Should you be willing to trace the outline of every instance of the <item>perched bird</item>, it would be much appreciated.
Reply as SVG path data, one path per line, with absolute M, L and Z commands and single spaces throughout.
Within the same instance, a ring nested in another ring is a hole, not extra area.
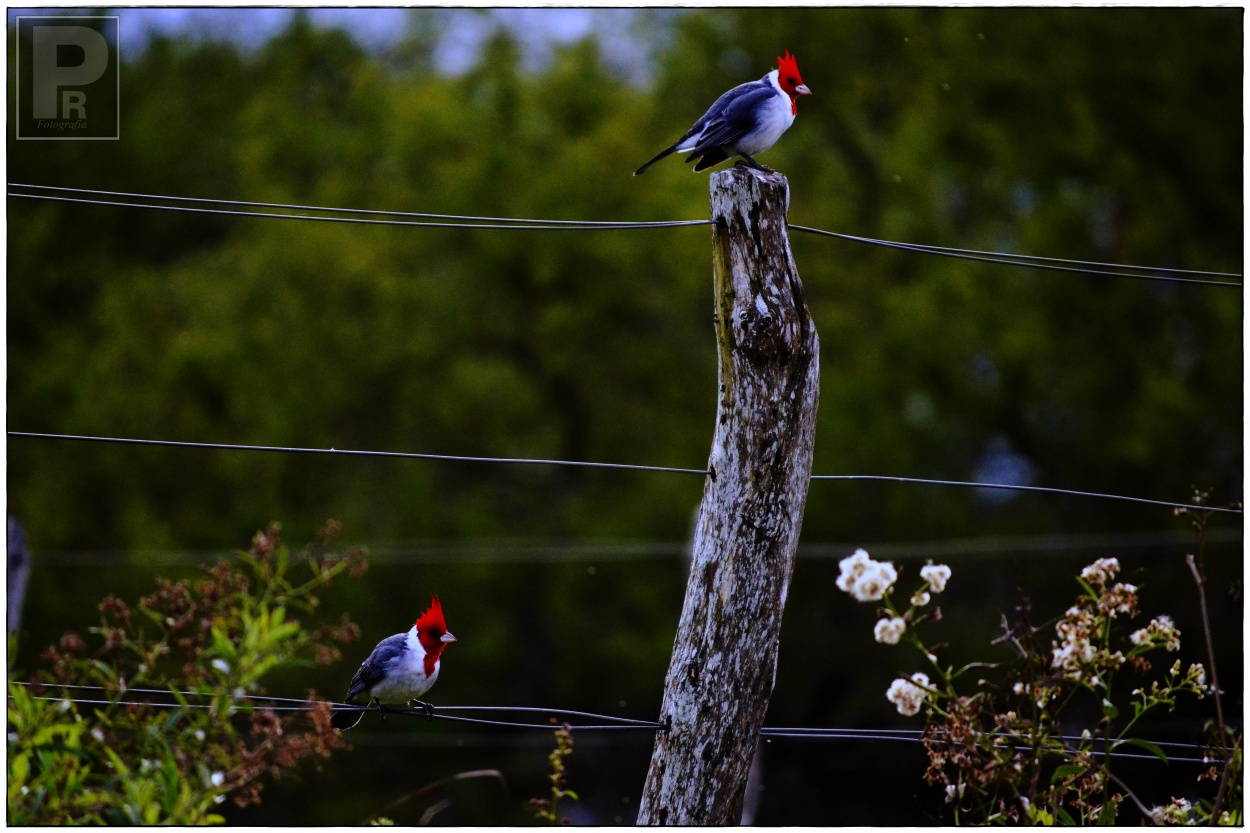
M 415 625 L 406 633 L 396 634 L 381 641 L 352 678 L 345 702 L 354 703 L 360 694 L 368 694 L 370 704 L 377 704 L 385 717 L 385 705 L 419 705 L 424 709 L 427 720 L 433 718 L 433 707 L 417 699 L 431 688 L 439 674 L 441 656 L 446 644 L 457 640 L 447 629 L 439 599 L 433 595 L 430 608 L 417 619 Z M 364 711 L 347 710 L 334 712 L 331 725 L 344 730 L 353 728 L 363 716 Z
M 699 172 L 735 155 L 741 157 L 751 166 L 765 171 L 769 170 L 751 157 L 770 148 L 793 123 L 797 114 L 797 97 L 812 93 L 802 82 L 795 57 L 787 50 L 785 56 L 778 58 L 778 69 L 773 70 L 758 81 L 742 84 L 723 94 L 683 137 L 638 169 L 633 175 L 639 175 L 656 162 L 676 151 L 691 154 L 685 159 L 687 163 L 699 159 L 694 171 Z

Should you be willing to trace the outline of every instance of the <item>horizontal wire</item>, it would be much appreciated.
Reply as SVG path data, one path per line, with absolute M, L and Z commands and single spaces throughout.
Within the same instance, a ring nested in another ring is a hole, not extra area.
M 759 733 L 762 738 L 923 742 L 918 732 L 907 730 L 763 727 Z M 214 709 L 214 704 L 86 699 L 33 695 L 31 699 L 50 702 L 71 702 L 84 705 L 135 706 L 162 709 Z M 444 710 L 469 707 L 440 707 L 430 716 L 435 719 L 500 727 L 552 730 L 553 725 L 470 718 L 439 714 Z M 425 710 L 413 708 L 385 709 L 354 704 L 330 703 L 333 711 L 356 711 L 426 718 Z M 654 721 L 649 725 L 625 725 L 618 723 L 603 725 L 569 725 L 570 730 L 591 730 L 595 731 L 637 729 L 653 731 L 665 728 L 663 724 Z M 308 701 L 296 701 L 304 704 L 292 706 L 256 705 L 260 709 L 276 712 L 309 712 L 317 705 Z M 499 711 L 510 710 L 584 714 L 590 713 L 520 707 L 481 707 Z M 1158 756 L 1112 750 L 1109 754 L 1117 757 L 1158 760 Z M 1155 742 L 1156 746 L 1189 749 L 1203 749 L 1201 745 L 1170 742 Z M 1168 756 L 1167 762 L 1186 762 L 1209 763 L 1206 758 Z M 89 689 L 97 687 L 48 684 L 44 687 Z M 1018 751 L 1030 751 L 1030 747 L 1014 746 Z M 296 698 L 267 698 L 284 701 Z M 27 686 L 35 685 L 30 683 L 16 683 Z M 238 708 L 231 704 L 230 711 Z
M 519 458 L 478 457 L 472 456 L 348 449 L 269 446 L 237 444 L 177 441 L 13 431 L 8 431 L 8 436 L 31 438 L 184 448 L 355 456 L 477 463 L 541 465 L 692 474 L 707 476 L 707 470 L 618 463 Z
M 50 195 L 14 193 L 10 191 L 8 197 L 70 203 L 169 211 L 186 213 L 343 223 L 362 225 L 408 227 L 514 230 L 572 230 L 595 231 L 660 228 L 711 225 L 711 220 L 622 222 L 596 225 L 567 225 L 549 222 L 518 225 L 515 221 L 499 221 L 491 223 L 479 223 L 454 221 L 436 222 L 405 220 L 392 220 L 300 214 L 286 214 L 186 206 L 162 205 L 123 201 L 76 198 Z
M 585 717 L 596 720 L 612 722 L 613 726 L 579 726 L 574 728 L 638 728 L 653 729 L 662 728 L 663 724 L 657 722 L 568 709 L 515 706 L 438 706 L 433 717 L 455 721 L 528 728 L 550 728 L 550 724 L 524 723 L 486 720 L 441 714 L 456 711 L 503 712 Z M 309 711 L 316 705 L 328 703 L 333 711 L 378 711 L 375 707 L 366 705 L 255 694 L 247 694 L 235 700 L 248 700 L 262 708 L 273 708 L 284 711 Z M 168 697 L 201 698 L 215 696 L 209 692 L 128 687 L 121 693 L 153 694 Z M 12 682 L 22 686 L 98 692 L 108 692 L 104 686 L 55 683 Z M 424 709 L 388 708 L 385 713 L 424 716 Z M 150 705 L 163 708 L 181 705 L 177 703 L 143 703 L 118 701 L 119 705 Z M 269 703 L 287 703 L 295 706 L 276 706 L 262 705 Z M 202 704 L 187 704 L 195 708 L 209 708 Z M 85 703 L 97 703 L 98 701 L 78 700 Z
M 518 706 L 438 706 L 437 711 L 479 711 L 552 714 L 586 717 L 635 725 L 641 728 L 659 729 L 666 725 L 659 722 L 567 709 Z M 919 738 L 919 731 L 911 729 L 830 728 L 824 727 L 766 727 L 760 731 L 770 734 L 839 734 L 856 733 L 874 736 L 895 736 L 903 738 Z M 246 694 L 248 700 L 298 704 L 308 710 L 315 704 L 326 702 L 342 711 L 378 711 L 375 707 L 355 704 L 256 694 Z M 27 687 L 51 688 L 107 692 L 106 686 L 58 683 L 41 683 L 22 681 L 11 681 L 16 685 Z M 148 693 L 168 696 L 179 695 L 186 697 L 213 697 L 212 692 L 127 687 L 123 693 Z M 1191 750 L 1206 748 L 1199 744 L 1164 741 L 1152 741 L 1157 746 Z M 396 709 L 393 713 L 424 715 L 423 709 Z M 1075 741 L 1083 739 L 1082 735 L 1056 735 L 1060 740 Z
M 11 188 L 174 202 L 267 208 L 391 217 L 426 218 L 440 222 L 416 222 L 396 220 L 376 220 L 334 216 L 328 217 L 125 202 L 115 200 L 83 199 L 41 194 L 7 192 L 10 197 L 75 203 L 228 215 L 399 226 L 433 227 L 438 226 L 490 229 L 581 230 L 611 230 L 713 225 L 713 220 L 636 221 L 594 221 L 516 218 L 352 208 L 205 198 L 17 183 L 9 183 Z M 1241 287 L 1237 282 L 1190 279 L 1146 273 L 1166 272 L 1172 275 L 1199 275 L 1240 278 L 1238 273 L 1133 265 L 997 252 L 891 241 L 790 224 L 788 228 L 807 233 L 926 254 L 1054 271 L 1206 285 Z M 1090 266 L 1102 266 L 1123 271 L 1109 271 L 1083 268 Z
M 1041 270 L 1201 285 L 1241 288 L 1242 284 L 1238 282 L 1179 277 L 1123 271 L 1119 272 L 1084 268 L 1079 266 L 1061 266 L 1038 262 L 1040 258 L 971 250 L 964 250 L 883 240 L 829 231 L 801 225 L 789 224 L 788 228 L 802 232 L 902 250 L 945 257 Z M 1187 274 L 1215 274 L 1242 277 L 1232 273 L 1216 273 L 1193 270 L 1177 270 L 1160 268 L 1153 271 L 1178 271 Z M 1122 269 L 1153 269 L 1150 267 L 1116 266 Z M 1077 264 L 1082 261 L 1065 261 Z
M 915 484 L 1047 493 L 1073 496 L 1126 501 L 1174 508 L 1201 509 L 1217 512 L 1241 514 L 1242 508 L 1204 506 L 1145 498 L 1051 487 L 932 479 L 879 475 L 812 475 L 811 480 L 830 481 L 876 481 Z
M 1062 553 L 1087 550 L 1137 549 L 1140 555 L 1152 550 L 1169 550 L 1192 543 L 1193 533 L 1187 530 L 1157 530 L 1136 532 L 1023 535 L 994 535 L 969 538 L 947 538 L 908 542 L 799 542 L 797 558 L 817 560 L 840 559 L 856 548 L 864 548 L 880 558 L 905 560 L 931 558 L 990 558 L 1006 553 Z M 629 540 L 616 541 L 541 539 L 536 543 L 503 539 L 493 542 L 476 540 L 448 543 L 387 543 L 368 547 L 371 565 L 484 563 L 489 564 L 612 563 L 680 558 L 689 556 L 689 541 Z M 231 550 L 113 550 L 91 551 L 40 550 L 39 562 L 51 566 L 87 567 L 100 566 L 137 567 L 156 564 L 204 564 L 229 556 Z M 1244 537 L 1240 527 L 1207 529 L 1207 545 L 1241 543 Z
M 272 446 L 145 439 L 16 431 L 7 431 L 8 436 L 13 437 L 201 449 L 253 451 L 392 458 L 479 463 L 544 465 L 706 475 L 711 472 L 700 469 L 653 466 L 633 464 L 517 458 L 478 457 L 424 453 Z M 1199 508 L 1214 512 L 1242 514 L 1241 507 L 1202 507 L 1198 505 L 1121 495 L 1048 487 L 930 479 L 880 475 L 811 475 L 812 481 L 875 481 L 971 488 L 1035 492 L 1124 501 L 1184 509 Z
M 327 212 L 339 213 L 404 217 L 546 226 L 551 225 L 620 227 L 652 227 L 653 223 L 660 222 L 678 225 L 709 225 L 713 222 L 709 220 L 675 221 L 595 221 L 516 218 L 369 209 L 320 206 L 301 204 L 261 202 L 162 195 L 128 192 L 14 183 L 9 183 L 8 188 L 22 188 L 97 195 L 181 202 Z
M 1123 270 L 1139 270 L 1145 272 L 1163 272 L 1186 275 L 1197 275 L 1239 278 L 1244 277 L 1239 273 L 1125 264 L 1009 253 L 949 247 L 927 244 L 907 243 L 857 236 L 790 224 L 789 228 L 810 233 L 837 237 L 841 239 L 878 245 L 893 245 L 904 246 L 910 249 L 939 254 L 949 253 L 953 254 L 982 255 L 1013 261 L 1033 261 L 1050 263 L 1069 264 L 1077 266 L 1100 266 Z M 1100 274 L 1121 274 L 1119 273 L 1096 273 Z

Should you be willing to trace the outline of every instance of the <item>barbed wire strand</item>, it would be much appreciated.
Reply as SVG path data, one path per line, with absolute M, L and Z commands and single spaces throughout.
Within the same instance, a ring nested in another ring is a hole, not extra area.
M 68 197 L 45 194 L 7 192 L 10 197 L 62 202 L 200 213 L 375 225 L 491 229 L 573 230 L 613 230 L 712 225 L 712 220 L 638 221 L 596 221 L 513 218 L 365 209 L 146 194 L 130 192 L 11 183 L 7 187 L 176 202 L 257 207 L 394 217 L 420 217 L 440 220 L 436 222 L 421 222 L 228 210 Z M 1241 278 L 1237 273 L 1182 269 L 1174 267 L 1153 267 L 996 252 L 890 241 L 791 224 L 789 228 L 802 232 L 925 254 L 1054 271 L 1206 285 L 1240 287 L 1241 283 L 1173 277 L 1169 275 L 1203 275 Z M 1083 268 L 1090 265 L 1105 266 L 1122 271 L 1108 271 Z M 1165 271 L 1168 275 L 1152 274 Z
M 637 729 L 653 731 L 665 728 L 664 724 L 568 710 L 527 707 L 462 707 L 442 706 L 435 709 L 432 718 L 458 722 L 507 728 L 518 728 L 552 730 L 553 724 L 480 719 L 439 714 L 443 711 L 477 708 L 494 711 L 535 712 L 553 714 L 573 714 L 631 723 L 613 723 L 605 725 L 569 724 L 572 730 L 606 730 Z M 922 742 L 919 732 L 911 730 L 776 727 L 762 727 L 760 737 L 835 740 L 884 740 Z M 313 702 L 291 698 L 272 698 L 248 696 L 249 700 L 270 700 L 299 703 L 289 706 L 252 703 L 241 704 L 276 712 L 307 712 L 319 705 L 329 703 L 332 711 L 354 711 L 426 718 L 425 710 L 414 708 L 390 708 L 382 710 L 375 707 L 325 701 Z M 72 698 L 73 703 L 85 705 L 130 706 L 164 709 L 215 709 L 214 704 Z M 46 688 L 104 689 L 100 687 L 62 684 L 37 684 L 18 682 L 22 686 L 42 685 Z M 1191 750 L 1205 748 L 1200 745 L 1165 742 L 1153 742 L 1156 746 Z M 1122 757 L 1158 760 L 1158 756 L 1115 751 L 1110 754 Z M 51 702 L 70 702 L 64 697 L 33 695 L 32 699 Z M 1169 761 L 1206 762 L 1204 758 L 1168 757 Z M 148 691 L 172 696 L 172 692 L 149 689 L 129 689 L 129 691 Z M 231 704 L 227 710 L 234 712 L 240 710 L 241 705 Z M 199 696 L 212 696 L 202 692 L 177 692 Z M 1078 740 L 1079 736 L 1060 736 L 1065 740 Z
M 322 216 L 303 214 L 289 214 L 169 205 L 158 205 L 110 200 L 87 199 L 47 195 L 8 192 L 8 197 L 70 203 L 169 211 L 186 213 L 328 222 L 378 226 L 512 230 L 561 230 L 606 231 L 611 230 L 665 228 L 701 225 L 711 225 L 712 221 L 686 221 L 624 222 L 608 225 L 519 224 L 503 222 L 481 223 L 452 221 L 434 222 L 407 220 L 391 220 L 350 217 Z
M 802 232 L 901 250 L 957 259 L 991 263 L 1032 269 L 1156 281 L 1225 287 L 1242 288 L 1240 282 L 1178 277 L 1138 272 L 1097 270 L 1076 266 L 1063 266 L 1034 262 L 1032 257 L 1011 255 L 992 252 L 981 252 L 974 254 L 962 254 L 976 250 L 962 250 L 882 240 L 835 232 L 789 223 L 788 228 Z M 1122 269 L 1149 269 L 1153 267 L 1118 266 Z M 1211 274 L 1213 273 L 1184 270 L 1188 274 Z M 1173 271 L 1159 269 L 1156 271 Z
M 250 451 L 430 460 L 447 462 L 540 465 L 593 468 L 688 474 L 707 476 L 710 472 L 700 469 L 617 463 L 518 458 L 480 457 L 409 452 L 274 446 L 144 439 L 18 431 L 7 431 L 9 437 L 200 449 Z M 938 486 L 1032 492 L 1133 502 L 1179 509 L 1201 509 L 1214 512 L 1242 514 L 1240 506 L 1228 507 L 1204 506 L 1114 494 L 1051 487 L 932 479 L 882 475 L 811 475 L 812 481 L 876 481 Z

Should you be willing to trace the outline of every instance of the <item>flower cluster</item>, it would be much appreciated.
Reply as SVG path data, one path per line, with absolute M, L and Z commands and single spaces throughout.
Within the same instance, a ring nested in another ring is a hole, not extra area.
M 1056 631 L 1062 643 L 1052 643 L 1052 668 L 1069 678 L 1079 679 L 1082 675 L 1082 669 L 1093 662 L 1097 654 L 1093 641 L 1097 636 L 1099 622 L 1091 612 L 1078 605 L 1070 608 L 1056 626 Z
M 897 570 L 888 562 L 879 562 L 872 560 L 866 550 L 858 549 L 850 556 L 839 561 L 840 573 L 836 583 L 839 589 L 850 594 L 858 600 L 863 602 L 879 600 L 890 591 L 898 576 Z
M 1158 825 L 1189 825 L 1191 821 L 1192 804 L 1184 798 L 1173 798 L 1169 804 L 1152 808 L 1149 812 L 1149 817 L 1152 822 Z
M 874 637 L 877 642 L 887 644 L 897 644 L 906 630 L 907 624 L 904 618 L 896 616 L 888 616 L 878 620 L 874 628 Z
M 1119 572 L 1120 566 L 1117 558 L 1101 558 L 1081 570 L 1080 577 L 1096 589 L 1102 588 L 1108 582 Z
M 908 679 L 895 679 L 887 691 L 887 699 L 896 706 L 899 713 L 909 717 L 916 714 L 928 696 L 926 690 L 930 685 L 930 681 L 927 675 L 922 672 L 916 672 Z
M 1152 619 L 1147 626 L 1132 633 L 1129 638 L 1135 646 L 1154 645 L 1162 646 L 1172 653 L 1178 651 L 1180 646 L 1180 632 L 1169 616 L 1164 615 Z
M 1094 684 L 1099 683 L 1098 670 L 1114 670 L 1125 663 L 1126 658 L 1121 651 L 1100 650 L 1113 620 L 1122 614 L 1130 618 L 1138 613 L 1137 588 L 1130 583 L 1112 582 L 1121 567 L 1116 558 L 1102 558 L 1085 567 L 1079 575 L 1090 591 L 1079 599 L 1076 605 L 1068 609 L 1055 628 L 1060 641 L 1052 642 L 1051 668 L 1067 679 Z M 1134 637 L 1133 643 L 1140 646 L 1143 642 Z M 1148 639 L 1143 631 L 1142 641 Z
M 943 565 L 935 565 L 930 562 L 920 569 L 920 577 L 927 582 L 932 592 L 936 594 L 942 593 L 951 575 L 951 570 L 949 566 Z
M 927 563 L 918 573 L 923 580 L 910 596 L 892 592 L 900 574 L 892 565 L 877 563 L 860 549 L 840 562 L 839 588 L 862 601 L 879 601 L 873 635 L 877 643 L 894 645 L 906 642 L 922 652 L 929 664 L 926 672 L 897 676 L 888 687 L 886 698 L 904 717 L 925 713 L 921 737 L 930 761 L 924 780 L 945 788 L 946 805 L 956 822 L 1096 825 L 1116 822 L 1126 798 L 1122 780 L 1111 774 L 1104 750 L 1137 740 L 1128 733 L 1138 719 L 1150 710 L 1174 707 L 1180 692 L 1201 698 L 1213 692 L 1202 664 L 1176 661 L 1161 679 L 1146 679 L 1131 694 L 1131 715 L 1112 699 L 1117 670 L 1129 664 L 1142 677 L 1153 668 L 1146 655 L 1157 650 L 1178 651 L 1181 634 L 1171 619 L 1160 615 L 1134 633 L 1128 622 L 1138 615 L 1138 588 L 1116 579 L 1122 568 L 1115 558 L 1100 558 L 1079 571 L 1080 595 L 1056 621 L 1053 641 L 1032 620 L 1029 600 L 1021 601 L 1019 623 L 1011 626 L 1003 616 L 1004 635 L 993 643 L 1012 645 L 1019 653 L 1020 663 L 968 663 L 960 667 L 945 664 L 945 644 L 927 645 L 920 626 L 941 620 L 941 611 L 930 603 L 932 595 L 943 592 L 952 574 L 949 566 Z M 1229 779 L 1214 802 L 1177 799 L 1146 814 L 1156 824 L 1241 823 L 1239 788 Z M 1077 695 L 1091 698 L 1104 719 L 1073 736 L 1062 736 L 1061 711 Z M 1217 780 L 1221 760 L 1227 778 L 1240 778 L 1230 752 L 1238 742 L 1223 728 L 1219 747 L 1207 740 L 1212 766 L 1204 777 Z M 973 669 L 987 676 L 976 681 L 974 694 L 961 693 L 956 681 Z M 1043 759 L 1059 755 L 1062 765 L 1046 770 Z M 1008 669 L 1002 680 L 989 680 L 990 671 Z

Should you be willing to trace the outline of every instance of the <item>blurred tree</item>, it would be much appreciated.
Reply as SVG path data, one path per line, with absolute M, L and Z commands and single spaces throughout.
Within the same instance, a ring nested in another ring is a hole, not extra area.
M 557 48 L 548 67 L 527 73 L 519 44 L 502 29 L 487 37 L 476 66 L 459 78 L 438 74 L 433 58 L 449 11 L 413 11 L 407 35 L 390 54 L 376 54 L 297 13 L 285 32 L 255 49 L 188 37 L 157 37 L 123 66 L 121 142 L 9 142 L 9 181 L 183 195 L 479 215 L 607 220 L 707 217 L 707 181 L 673 159 L 637 180 L 628 175 L 730 85 L 762 76 L 786 48 L 794 52 L 811 89 L 794 128 L 761 160 L 791 176 L 793 222 L 867 236 L 1068 258 L 1241 271 L 1241 12 L 1233 9 L 757 9 L 639 15 L 656 71 L 646 90 L 626 83 L 592 38 Z M 575 232 L 394 228 L 225 217 L 9 200 L 8 421 L 11 429 L 177 439 L 616 461 L 699 467 L 706 459 L 715 403 L 708 236 L 705 229 Z M 1016 480 L 1177 500 L 1208 484 L 1219 499 L 1239 498 L 1243 473 L 1241 292 L 1034 271 L 915 255 L 794 233 L 792 243 L 824 350 L 815 471 Z M 8 450 L 9 505 L 38 552 L 208 547 L 282 517 L 298 531 L 334 514 L 370 544 L 442 537 L 492 543 L 504 538 L 685 539 L 702 484 L 693 477 L 95 446 L 13 439 Z M 678 562 L 630 562 L 609 566 L 467 564 L 379 568 L 366 591 L 343 597 L 368 633 L 389 634 L 431 582 L 480 629 L 461 681 L 478 680 L 496 701 L 644 709 L 657 700 L 682 590 Z M 808 502 L 805 541 L 933 540 L 992 534 L 1137 530 L 1164 522 L 1132 505 L 873 484 L 815 484 Z M 841 615 L 824 610 L 819 567 L 800 564 L 780 668 L 778 715 L 875 722 L 881 692 L 854 688 L 828 658 Z M 74 597 L 63 575 L 49 585 L 49 568 L 32 576 L 30 626 L 64 631 Z M 1000 570 L 978 577 L 968 621 L 995 623 L 1019 575 Z M 544 662 L 527 664 L 508 637 L 523 630 Z M 786 770 L 800 791 L 811 765 Z M 368 807 L 345 807 L 342 824 L 362 818 Z

